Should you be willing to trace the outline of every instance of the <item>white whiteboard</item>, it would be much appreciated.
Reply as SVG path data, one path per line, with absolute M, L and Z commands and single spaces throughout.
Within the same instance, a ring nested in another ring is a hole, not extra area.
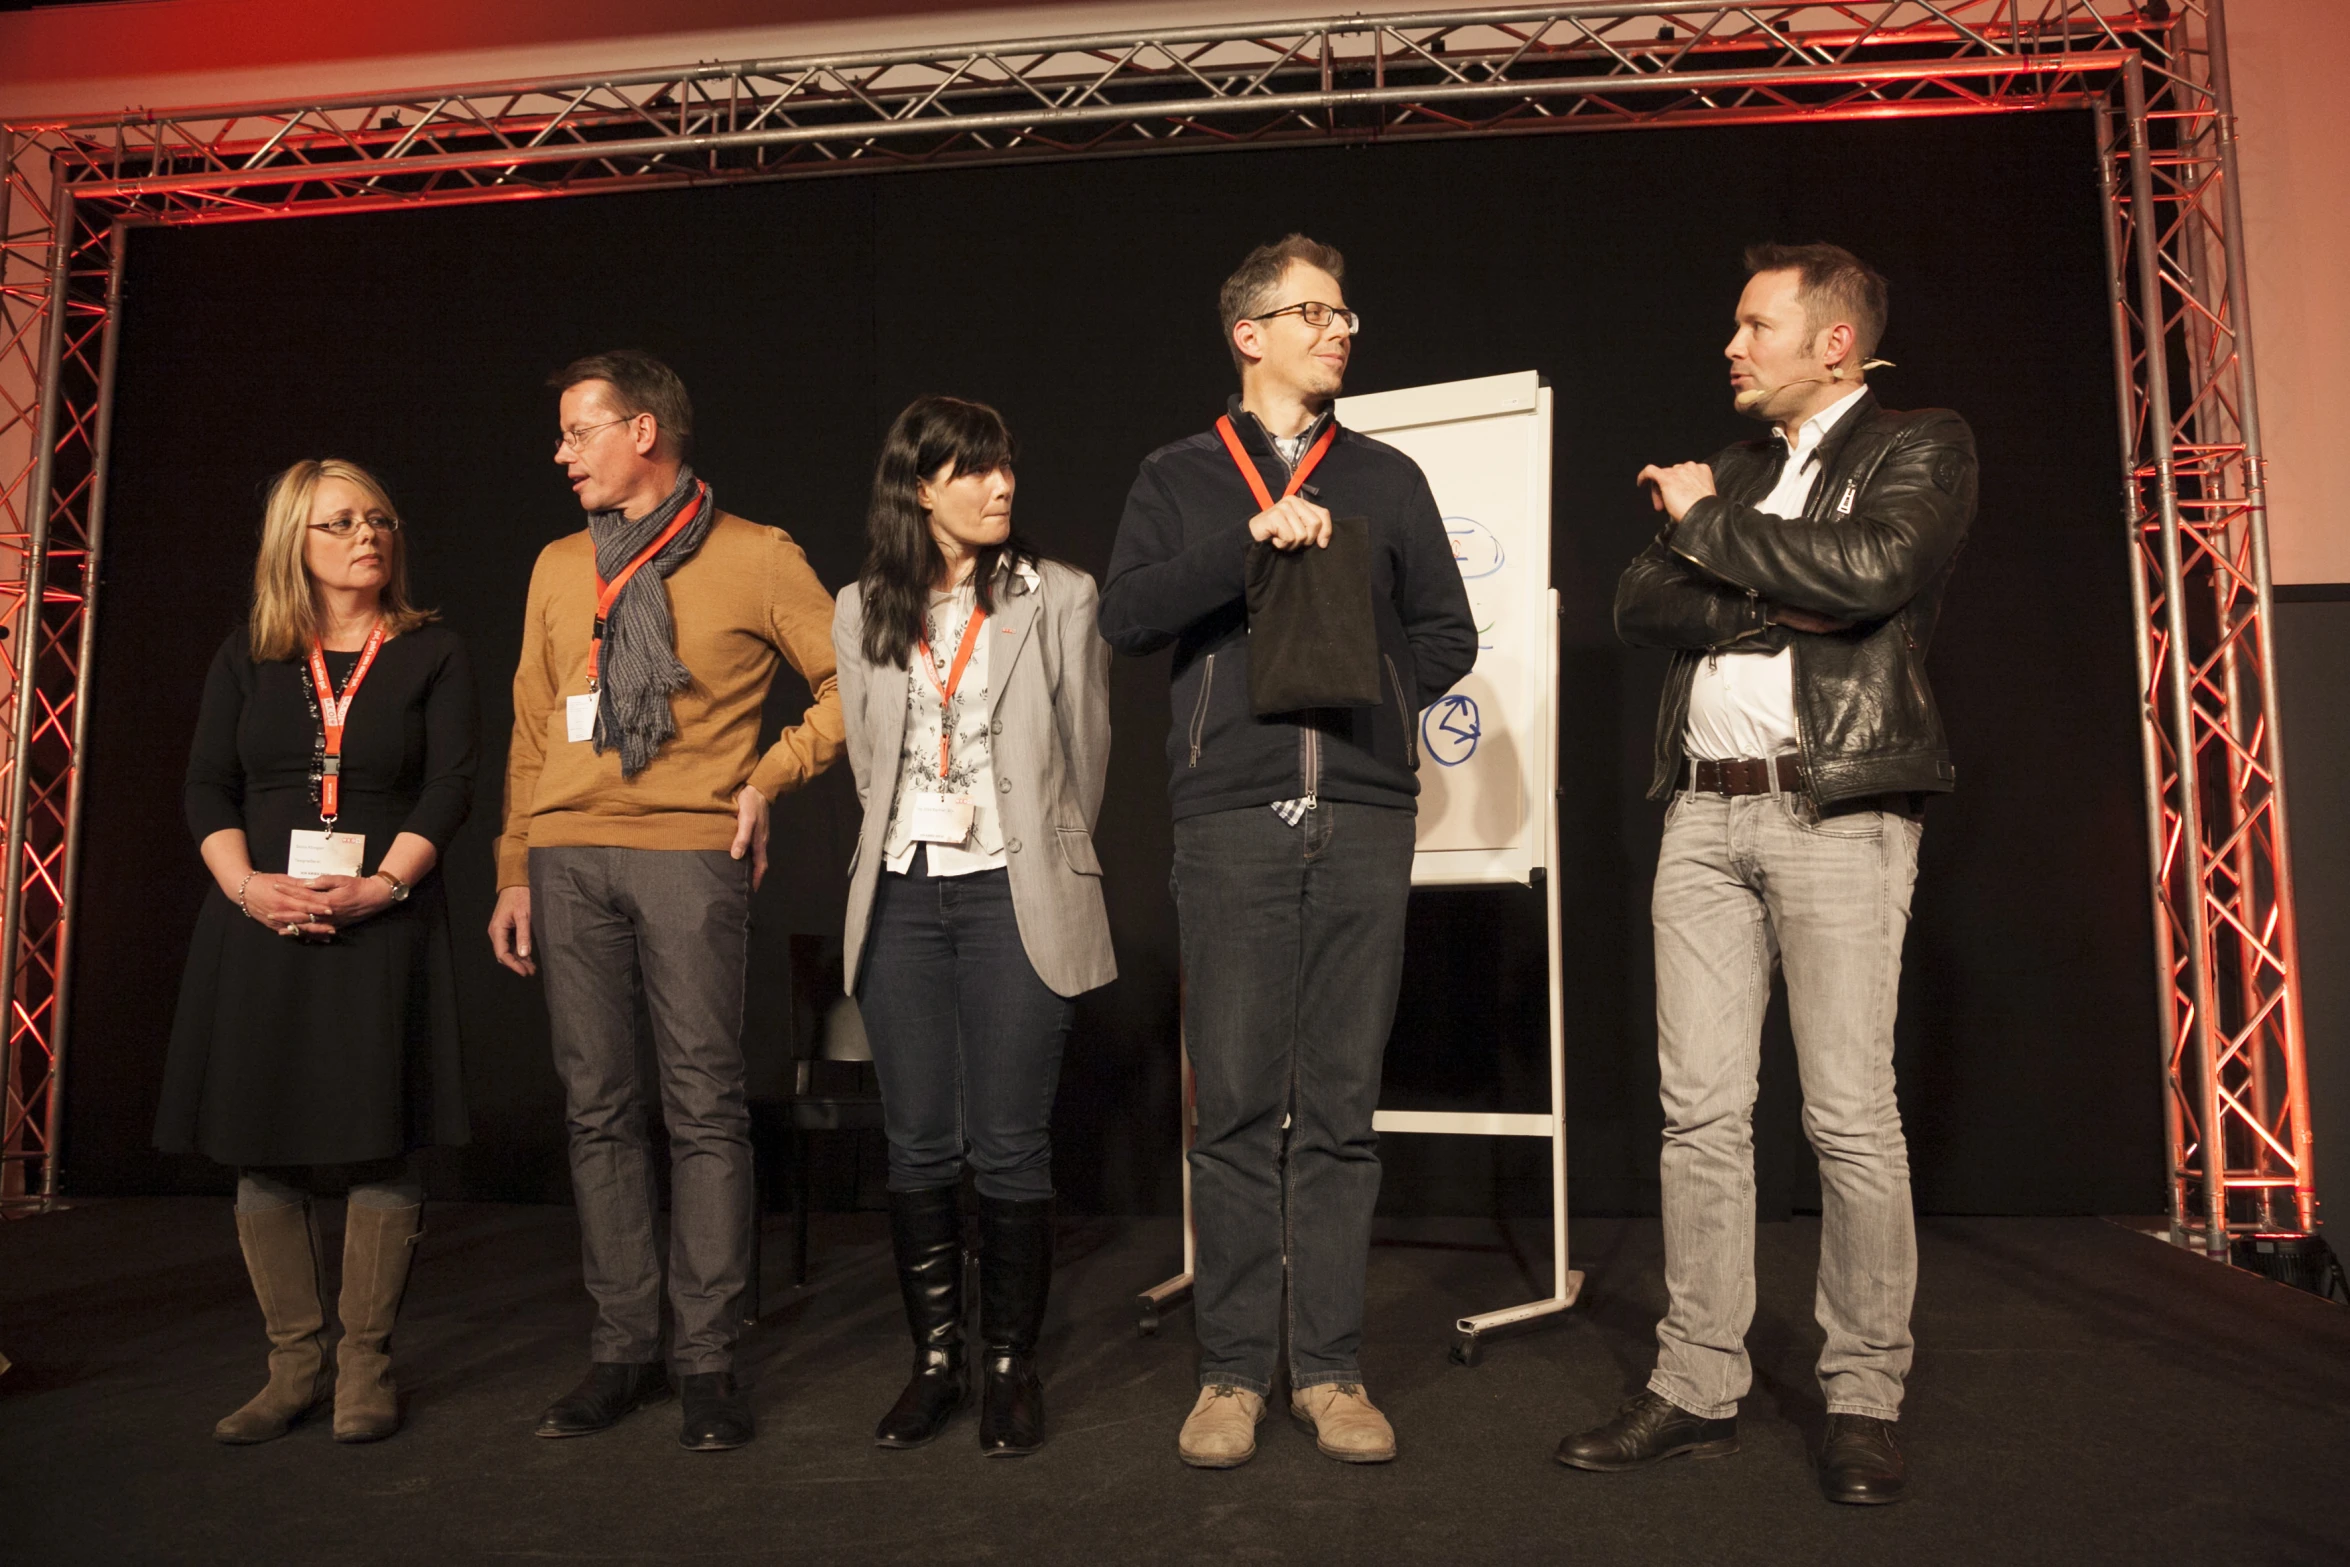
M 1419 716 L 1420 785 L 1414 884 L 1529 883 L 1537 867 L 1549 871 L 1545 803 L 1552 792 L 1556 667 L 1554 598 L 1550 590 L 1551 391 L 1530 371 L 1339 399 L 1339 422 L 1395 446 L 1417 462 L 1428 478 L 1468 590 L 1480 645 L 1473 671 Z

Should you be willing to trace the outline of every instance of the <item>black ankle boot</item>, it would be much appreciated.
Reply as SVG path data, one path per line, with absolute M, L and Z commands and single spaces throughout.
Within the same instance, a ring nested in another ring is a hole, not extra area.
M 875 1429 L 875 1444 L 887 1448 L 915 1448 L 932 1441 L 967 1399 L 963 1322 L 961 1219 L 956 1186 L 888 1193 L 893 1249 L 907 1319 L 914 1343 L 914 1365 L 910 1381 Z
M 980 1196 L 982 1332 L 985 1352 L 979 1445 L 991 1456 L 1034 1453 L 1043 1443 L 1044 1408 L 1034 1355 L 1048 1297 L 1051 1268 L 1051 1205 L 1049 1200 L 1013 1201 Z

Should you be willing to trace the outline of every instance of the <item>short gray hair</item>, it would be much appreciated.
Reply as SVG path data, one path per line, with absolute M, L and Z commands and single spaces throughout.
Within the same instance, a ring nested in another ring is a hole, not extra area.
M 1343 284 L 1345 259 L 1337 249 L 1293 231 L 1281 240 L 1256 247 L 1222 285 L 1219 302 L 1223 339 L 1237 369 L 1245 370 L 1246 361 L 1233 342 L 1233 330 L 1241 320 L 1251 318 L 1270 307 L 1284 277 L 1292 265 L 1303 264 L 1323 271 Z

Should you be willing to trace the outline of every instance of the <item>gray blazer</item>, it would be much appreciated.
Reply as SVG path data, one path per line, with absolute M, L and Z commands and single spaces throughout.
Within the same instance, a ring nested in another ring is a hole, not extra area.
M 1014 910 L 1024 949 L 1037 974 L 1057 995 L 1074 996 L 1114 980 L 1116 971 L 1092 832 L 1103 796 L 1110 742 L 1107 645 L 1096 630 L 1097 587 L 1086 572 L 1047 560 L 1039 564 L 1036 590 L 1011 579 L 988 620 L 992 758 Z M 861 827 L 852 865 L 845 933 L 845 985 L 853 996 L 899 776 L 908 705 L 906 668 L 870 664 L 862 652 L 862 583 L 851 583 L 838 597 L 832 632 L 848 752 L 861 805 Z

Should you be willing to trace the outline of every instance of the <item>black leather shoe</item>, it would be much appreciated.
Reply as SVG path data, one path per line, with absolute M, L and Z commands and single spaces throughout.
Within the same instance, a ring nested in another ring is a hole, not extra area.
M 963 1329 L 963 1252 L 958 1187 L 889 1193 L 893 1249 L 908 1323 L 914 1340 L 914 1368 L 907 1385 L 874 1430 L 876 1446 L 894 1449 L 917 1448 L 937 1438 L 968 1398 Z
M 604 1431 L 634 1410 L 669 1397 L 665 1363 L 593 1363 L 586 1378 L 544 1412 L 535 1434 L 545 1438 L 568 1438 Z
M 1561 1464 L 1597 1472 L 1617 1472 L 1640 1468 L 1680 1454 L 1702 1457 L 1724 1456 L 1738 1451 L 1735 1417 L 1710 1421 L 1698 1418 L 1652 1392 L 1645 1391 L 1626 1404 L 1606 1425 L 1565 1438 L 1554 1455 Z
M 1831 1502 L 1867 1505 L 1889 1504 L 1901 1500 L 1906 1488 L 1906 1464 L 1893 1438 L 1893 1422 L 1862 1415 L 1831 1413 L 1820 1461 L 1819 1479 L 1823 1493 Z
M 1044 1406 L 1035 1353 L 1047 1301 L 1051 1270 L 1051 1205 L 1049 1200 L 1017 1201 L 991 1198 L 980 1196 L 982 1332 L 985 1348 L 979 1441 L 989 1456 L 1015 1456 L 1035 1452 L 1044 1441 Z
M 681 1379 L 680 1390 L 683 1412 L 679 1444 L 691 1451 L 721 1451 L 746 1446 L 754 1437 L 754 1423 L 747 1399 L 740 1391 L 731 1372 L 688 1374 Z

